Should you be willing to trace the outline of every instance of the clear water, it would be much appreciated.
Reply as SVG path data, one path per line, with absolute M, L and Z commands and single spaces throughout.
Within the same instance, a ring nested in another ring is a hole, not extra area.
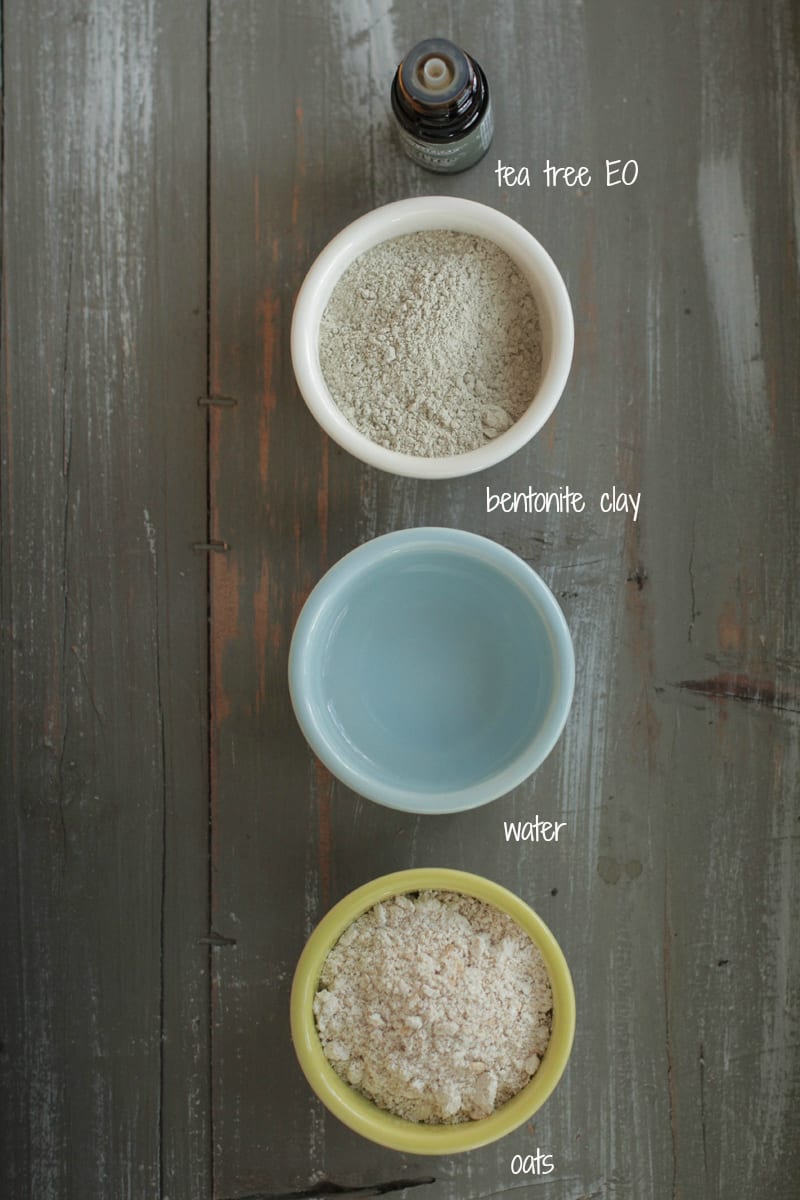
M 512 578 L 474 557 L 437 551 L 415 550 L 370 569 L 348 592 L 347 604 L 323 615 L 319 689 L 313 689 L 326 711 L 329 738 L 355 769 L 367 767 L 384 782 L 412 790 L 445 791 L 476 783 L 510 764 L 542 724 L 554 691 L 555 657 L 546 626 L 534 602 Z

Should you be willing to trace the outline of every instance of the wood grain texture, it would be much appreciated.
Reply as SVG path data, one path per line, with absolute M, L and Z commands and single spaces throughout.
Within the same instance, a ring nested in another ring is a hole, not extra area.
M 190 3 L 77 1 L 53 6 L 38 2 L 4 5 L 4 114 L 2 432 L 2 696 L 3 1117 L 0 1191 L 9 1198 L 205 1196 L 209 1195 L 207 905 L 206 562 L 190 545 L 206 534 L 206 427 L 195 398 L 206 389 L 205 14 Z
M 510 1173 L 511 1156 L 542 1146 L 558 1161 L 552 1184 L 564 1198 L 792 1196 L 800 1169 L 790 1116 L 798 1095 L 796 973 L 789 951 L 798 916 L 797 863 L 797 407 L 796 175 L 797 37 L 788 4 L 763 13 L 720 4 L 506 4 L 272 3 L 238 0 L 212 6 L 213 386 L 241 398 L 236 413 L 218 416 L 212 458 L 215 529 L 233 548 L 213 564 L 215 922 L 238 943 L 215 953 L 214 1056 L 218 1195 L 290 1192 L 322 1178 L 353 1185 L 432 1173 L 437 1182 L 408 1194 L 451 1200 L 493 1196 L 524 1184 Z M 480 871 L 519 891 L 552 925 L 574 969 L 579 1009 L 578 1040 L 566 1078 L 531 1127 L 464 1159 L 420 1163 L 377 1149 L 338 1126 L 314 1101 L 294 1063 L 287 1028 L 288 993 L 295 957 L 314 922 L 344 892 L 387 869 L 435 862 Z M 536 777 L 487 810 L 428 821 L 381 810 L 349 793 L 311 759 L 293 723 L 284 681 L 288 638 L 300 603 L 324 569 L 355 544 L 394 528 L 432 523 L 463 527 L 494 537 L 537 567 L 562 601 L 575 641 L 579 687 L 564 739 Z M 304 409 L 292 379 L 287 343 L 293 296 L 313 256 L 346 222 L 373 206 L 412 194 L 440 192 L 477 198 L 508 211 L 541 238 L 563 271 L 575 305 L 577 344 L 572 378 L 558 411 L 532 445 L 498 468 L 464 481 L 425 483 L 374 473 L 327 444 Z M 424 174 L 399 156 L 388 125 L 388 80 L 403 51 L 436 27 L 475 52 L 495 86 L 497 136 L 487 161 L 455 179 Z M 483 492 L 565 484 L 583 491 L 590 502 L 581 517 L 486 515 Z M 588 163 L 596 181 L 581 194 L 545 190 L 537 169 L 531 189 L 498 190 L 492 169 L 498 157 L 515 164 Z M 534 814 L 568 820 L 569 839 L 556 847 L 507 847 L 501 822 Z M 613 485 L 644 494 L 639 521 L 599 512 L 599 496 Z M 631 190 L 602 187 L 604 161 L 637 157 L 641 179 Z
M 429 0 L 70 0 L 60 5 L 4 4 L 0 569 L 2 705 L 0 872 L 4 977 L 0 991 L 1 1183 L 8 1196 L 190 1200 L 322 1195 L 322 1181 L 434 1200 L 484 1200 L 507 1193 L 621 1200 L 793 1200 L 800 1178 L 797 954 L 800 737 L 798 438 L 800 200 L 797 14 L 788 0 L 770 6 L 495 0 L 433 5 Z M 416 1161 L 365 1142 L 330 1118 L 305 1085 L 289 1042 L 288 997 L 295 961 L 314 923 L 348 890 L 389 869 L 440 864 L 480 872 L 519 892 L 553 928 L 572 966 L 579 1006 L 575 1049 L 563 1082 L 532 1123 L 496 1145 L 460 1158 Z M 473 529 L 506 545 L 538 569 L 563 604 L 579 669 L 574 706 L 561 743 L 531 780 L 483 811 L 427 820 L 383 810 L 348 792 L 312 758 L 294 722 L 285 681 L 289 638 L 303 600 L 324 571 L 353 546 L 393 529 L 427 524 Z M 294 295 L 315 254 L 348 220 L 394 198 L 439 193 L 473 197 L 507 211 L 542 240 L 565 275 L 576 317 L 576 361 L 561 405 L 533 444 L 499 467 L 467 480 L 420 482 L 370 471 L 326 440 L 293 383 L 288 341 Z M 454 179 L 424 173 L 400 155 L 389 123 L 388 84 L 397 61 L 416 40 L 440 31 L 475 53 L 493 85 L 497 137 L 486 161 Z M 587 495 L 582 515 L 486 514 L 484 492 L 564 485 Z M 568 822 L 558 845 L 506 845 L 502 822 L 535 815 Z M 543 188 L 542 165 L 587 163 L 595 181 L 579 193 Z M 556 1174 L 538 1181 L 512 1175 L 511 1158 L 540 1146 L 555 1157 Z M 614 485 L 642 493 L 640 519 L 600 512 L 599 496 Z M 636 157 L 641 175 L 632 190 L 602 186 L 604 159 Z M 532 188 L 497 189 L 496 159 L 532 167 Z M 234 406 L 197 408 L 207 391 L 235 398 Z

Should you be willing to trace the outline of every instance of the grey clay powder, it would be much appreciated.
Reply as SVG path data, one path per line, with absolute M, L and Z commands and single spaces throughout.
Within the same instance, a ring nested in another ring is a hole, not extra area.
M 525 412 L 538 391 L 542 368 L 542 338 L 537 305 L 526 280 L 505 252 L 488 239 L 445 230 L 409 234 L 378 245 L 358 258 L 341 277 L 324 312 L 320 328 L 320 365 L 332 398 L 348 420 L 372 441 L 389 449 L 418 456 L 440 457 L 473 451 L 507 429 Z

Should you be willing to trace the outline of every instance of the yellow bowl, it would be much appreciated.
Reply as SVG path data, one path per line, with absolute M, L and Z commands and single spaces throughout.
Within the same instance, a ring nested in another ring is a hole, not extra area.
M 297 965 L 291 993 L 291 1032 L 300 1065 L 313 1090 L 331 1112 L 353 1130 L 381 1146 L 417 1155 L 446 1155 L 471 1150 L 498 1140 L 528 1120 L 548 1098 L 564 1071 L 572 1046 L 575 1024 L 575 998 L 569 969 L 560 947 L 544 922 L 519 897 L 485 878 L 457 870 L 434 868 L 405 870 L 381 877 L 351 892 L 326 915 L 309 938 Z M 430 889 L 457 892 L 482 900 L 512 917 L 540 949 L 551 982 L 553 997 L 553 1018 L 550 1040 L 537 1072 L 524 1088 L 489 1117 L 454 1125 L 429 1125 L 412 1122 L 382 1110 L 341 1079 L 325 1057 L 316 1029 L 312 1005 L 325 959 L 346 928 L 377 903 L 396 895 Z

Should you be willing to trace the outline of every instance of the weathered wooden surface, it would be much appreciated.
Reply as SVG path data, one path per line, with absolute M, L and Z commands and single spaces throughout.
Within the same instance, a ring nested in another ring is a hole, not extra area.
M 3 1183 L 9 1196 L 236 1197 L 312 1193 L 317 1179 L 355 1186 L 435 1176 L 408 1197 L 477 1200 L 510 1191 L 582 1199 L 794 1197 L 800 1184 L 797 923 L 799 677 L 797 16 L 791 5 L 495 2 L 437 6 L 417 0 L 227 0 L 21 4 L 5 4 L 2 448 L 4 1058 Z M 380 872 L 416 864 L 463 866 L 499 880 L 529 900 L 555 931 L 572 966 L 579 1006 L 576 1046 L 565 1078 L 531 1127 L 468 1157 L 418 1162 L 365 1143 L 325 1114 L 298 1071 L 288 1036 L 288 987 L 305 936 L 336 898 Z M 559 595 L 574 637 L 579 685 L 565 736 L 535 778 L 484 811 L 425 821 L 382 810 L 350 794 L 315 763 L 295 726 L 284 681 L 289 638 L 301 602 L 324 570 L 354 545 L 393 528 L 448 524 L 490 535 L 530 561 Z M 373 473 L 323 437 L 296 393 L 287 346 L 294 294 L 315 253 L 350 219 L 393 198 L 441 191 L 500 206 L 540 237 L 564 273 L 576 311 L 576 362 L 563 401 L 539 438 L 503 466 L 462 481 L 423 483 Z M 487 161 L 453 179 L 426 174 L 399 156 L 388 123 L 388 79 L 404 50 L 430 32 L 445 32 L 477 54 L 494 87 L 498 131 Z M 581 516 L 486 515 L 485 492 L 568 484 L 588 497 Z M 536 814 L 569 822 L 558 846 L 507 846 L 502 821 Z M 580 194 L 542 187 L 546 159 L 591 167 L 594 183 Z M 539 1147 L 555 1156 L 556 1173 L 540 1181 L 512 1176 L 511 1157 Z M 614 485 L 643 493 L 639 518 L 601 514 L 598 498 Z M 604 159 L 634 157 L 641 169 L 633 189 L 603 187 Z M 496 159 L 532 167 L 532 188 L 497 189 Z M 238 401 L 203 416 L 194 400 L 209 387 Z M 229 546 L 208 561 L 190 548 L 208 536 Z
M 215 521 L 232 554 L 214 562 L 215 923 L 238 944 L 215 952 L 215 1120 L 219 1195 L 298 1188 L 321 1175 L 351 1184 L 432 1174 L 438 1182 L 413 1194 L 464 1199 L 512 1189 L 511 1156 L 539 1145 L 555 1154 L 559 1196 L 790 1196 L 799 1170 L 790 1106 L 798 1076 L 792 1057 L 789 922 L 797 907 L 788 867 L 796 851 L 797 684 L 796 579 L 797 358 L 790 158 L 796 79 L 788 8 L 735 14 L 730 6 L 458 4 L 444 23 L 430 4 L 271 4 L 245 0 L 214 6 L 212 36 L 213 385 L 240 398 L 239 409 L 219 416 L 212 454 Z M 467 866 L 512 886 L 550 921 L 573 964 L 580 1021 L 570 1072 L 531 1129 L 459 1161 L 412 1162 L 369 1145 L 337 1126 L 309 1095 L 290 1048 L 285 1017 L 292 967 L 305 935 L 334 899 L 380 871 L 418 863 Z M 536 778 L 493 807 L 449 820 L 411 819 L 357 800 L 312 762 L 293 723 L 284 681 L 288 635 L 301 600 L 325 568 L 358 542 L 396 527 L 446 523 L 492 535 L 536 565 L 562 599 L 575 639 L 580 684 L 565 738 Z M 293 296 L 313 256 L 344 223 L 374 205 L 419 192 L 461 194 L 501 206 L 539 236 L 562 268 L 574 300 L 578 337 L 573 377 L 554 420 L 526 452 L 479 478 L 430 485 L 378 475 L 331 448 L 312 423 L 293 387 L 287 344 Z M 479 57 L 496 89 L 497 137 L 488 161 L 454 180 L 424 174 L 399 156 L 387 125 L 387 81 L 403 50 L 442 24 Z M 515 489 L 569 483 L 591 499 L 583 517 L 486 516 L 483 488 Z M 557 847 L 507 847 L 502 819 L 536 813 L 569 820 L 569 840 Z M 582 195 L 542 189 L 540 169 L 547 160 L 590 164 L 596 181 Z M 639 521 L 599 513 L 599 496 L 614 484 L 644 493 Z M 638 158 L 642 176 L 632 190 L 599 184 L 605 158 Z M 497 159 L 537 168 L 532 189 L 498 190 L 492 169 Z
M 0 1193 L 14 1199 L 208 1196 L 208 945 L 208 928 L 206 560 L 190 544 L 206 535 L 206 418 L 195 402 L 206 387 L 205 15 L 190 1 L 26 3 L 4 5 L 3 380 L 2 449 L 2 698 L 3 1113 Z

